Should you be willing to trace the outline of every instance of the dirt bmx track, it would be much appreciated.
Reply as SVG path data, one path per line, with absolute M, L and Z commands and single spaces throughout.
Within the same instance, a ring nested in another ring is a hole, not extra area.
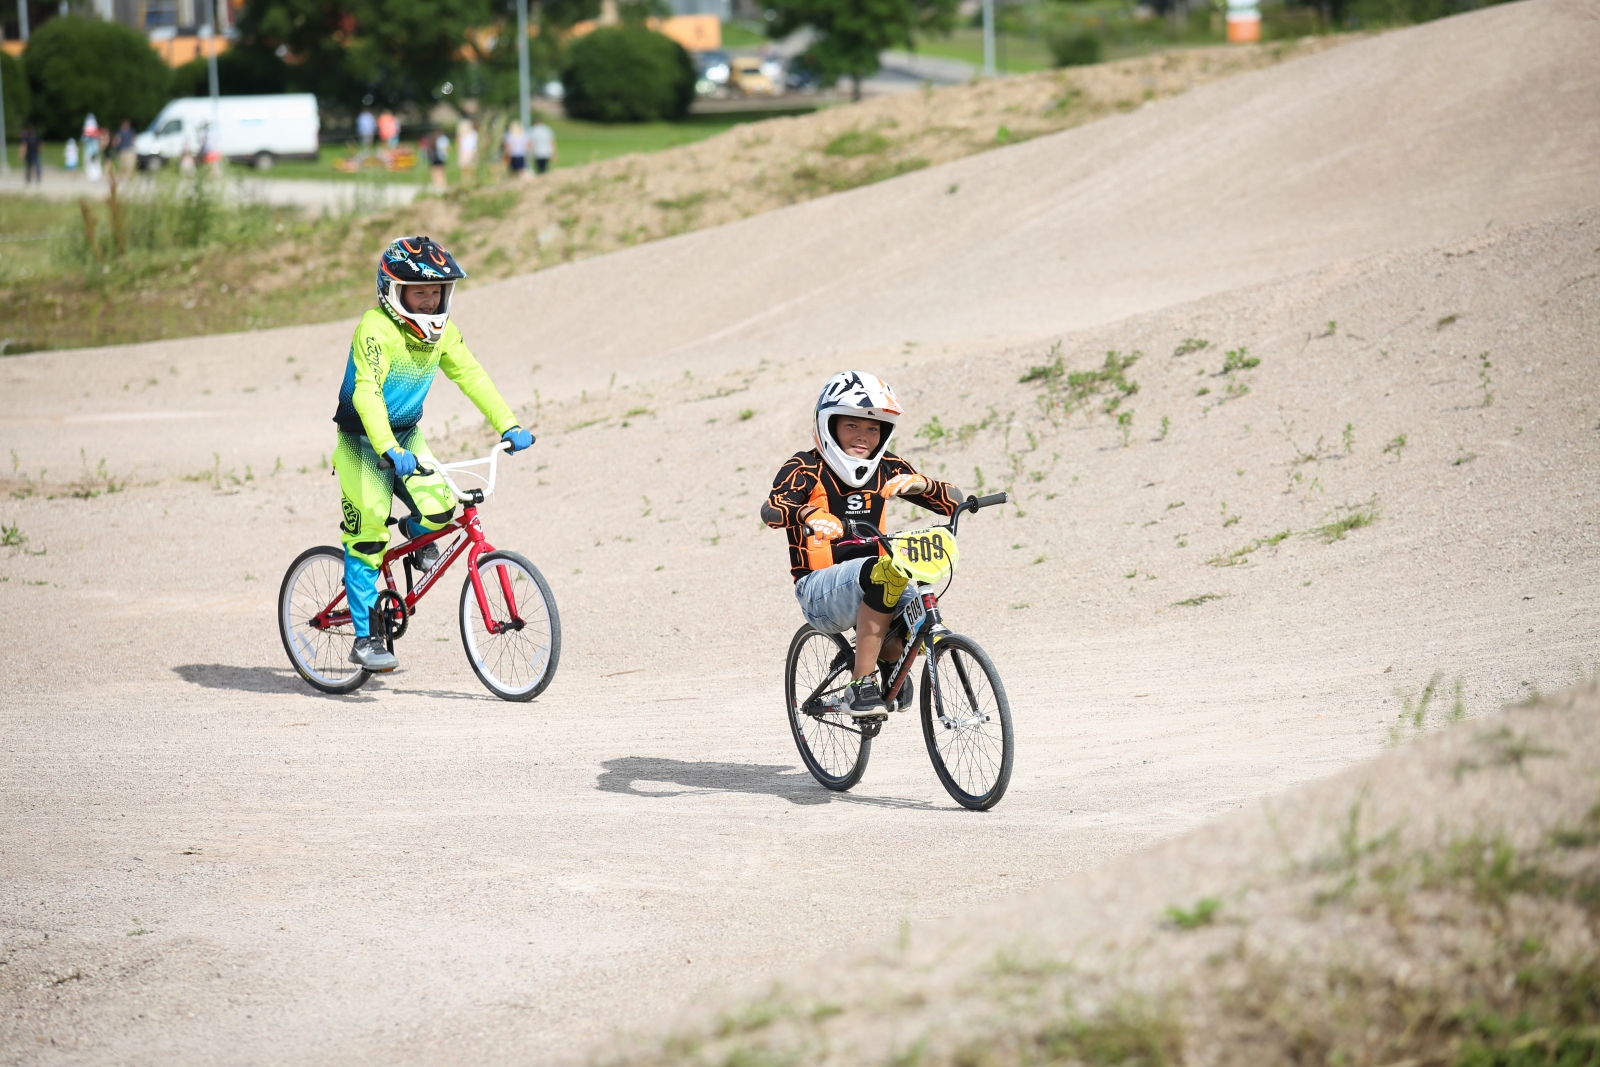
M 1594 663 L 1600 306 L 1600 17 L 1593 2 L 1531 0 L 1376 38 L 1225 82 L 1101 123 L 736 224 L 481 288 L 461 299 L 462 329 L 541 442 L 511 464 L 485 519 L 492 540 L 530 555 L 554 584 L 568 642 L 556 684 L 531 707 L 494 701 L 469 672 L 453 621 L 455 580 L 432 596 L 400 649 L 403 671 L 346 699 L 316 697 L 288 672 L 272 618 L 277 581 L 300 548 L 337 541 L 335 485 L 321 469 L 350 323 L 120 348 L 27 355 L 0 362 L 0 445 L 18 457 L 0 520 L 27 540 L 1 551 L 0 1056 L 24 1064 L 561 1062 L 819 957 L 956 919 L 1377 753 L 1407 691 L 1457 676 L 1470 714 L 1567 682 Z M 911 718 L 891 721 L 856 792 L 827 796 L 801 771 L 781 716 L 781 655 L 796 624 L 779 536 L 759 528 L 754 510 L 778 462 L 806 439 L 806 408 L 825 374 L 845 364 L 877 369 L 902 389 L 912 430 L 933 416 L 968 435 L 905 452 L 967 488 L 1010 484 L 1020 506 L 970 519 L 947 615 L 996 656 L 1018 717 L 1019 761 L 1010 796 L 987 816 L 958 811 L 937 786 Z M 1097 366 L 1106 350 L 1142 351 L 1127 442 L 1104 414 L 1048 418 L 1021 375 L 1058 340 L 1068 368 Z M 472 453 L 487 441 L 458 394 L 441 384 L 425 422 L 437 448 Z M 1326 544 L 1315 529 L 1365 506 L 1377 520 Z M 1242 345 L 1260 365 L 1223 376 L 1223 352 Z M 1258 542 L 1237 567 L 1206 564 Z M 1211 346 L 1174 357 L 1185 337 Z

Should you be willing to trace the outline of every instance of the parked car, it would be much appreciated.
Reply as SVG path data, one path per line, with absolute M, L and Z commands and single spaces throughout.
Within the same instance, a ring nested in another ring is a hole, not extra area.
M 232 162 L 248 162 L 261 170 L 269 169 L 277 159 L 317 159 L 320 143 L 320 118 L 315 95 L 307 93 L 220 97 L 214 104 L 210 97 L 184 97 L 169 102 L 146 131 L 135 138 L 140 167 L 159 167 L 163 162 L 178 160 L 186 150 L 197 153 L 207 144 Z
M 728 80 L 729 86 L 743 95 L 775 95 L 781 92 L 781 88 L 763 69 L 763 61 L 759 56 L 735 57 L 730 63 L 730 70 Z
M 726 89 L 730 71 L 728 54 L 719 50 L 710 50 L 691 54 L 697 75 L 696 90 L 701 95 L 710 95 Z

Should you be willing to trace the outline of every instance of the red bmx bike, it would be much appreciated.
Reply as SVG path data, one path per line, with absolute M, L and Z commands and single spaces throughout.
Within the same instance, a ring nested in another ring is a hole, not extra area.
M 485 538 L 477 509 L 494 489 L 498 456 L 510 446 L 502 441 L 484 458 L 439 466 L 462 507 L 462 514 L 445 528 L 390 546 L 383 557 L 377 607 L 387 648 L 404 635 L 419 602 L 459 557 L 466 555 L 469 569 L 459 599 L 459 624 L 467 658 L 478 677 L 493 694 L 509 701 L 529 701 L 545 690 L 558 667 L 562 636 L 555 601 L 545 578 L 531 562 L 517 553 L 495 549 Z M 356 637 L 344 592 L 344 550 L 331 545 L 307 549 L 290 564 L 279 593 L 278 618 L 283 644 L 296 671 L 316 689 L 341 695 L 359 689 L 372 674 L 348 660 Z M 433 567 L 423 570 L 414 555 L 425 546 L 450 538 Z M 483 483 L 481 488 L 460 489 L 451 474 L 473 478 Z M 404 593 L 396 586 L 394 564 L 403 566 Z

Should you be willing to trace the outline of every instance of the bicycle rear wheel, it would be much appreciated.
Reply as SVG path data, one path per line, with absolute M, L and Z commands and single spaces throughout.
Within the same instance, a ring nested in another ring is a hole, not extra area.
M 1014 741 L 1009 704 L 1000 678 L 990 658 L 976 643 L 961 635 L 949 634 L 935 641 L 924 669 L 924 683 L 921 698 L 921 718 L 927 750 L 942 785 L 957 802 L 972 810 L 987 810 L 999 802 L 1008 787 L 1013 765 Z
M 786 700 L 789 722 L 800 756 L 813 777 L 829 790 L 846 791 L 859 782 L 867 766 L 872 742 L 847 712 L 817 710 L 819 700 L 836 694 L 850 683 L 854 652 L 844 638 L 824 634 L 805 624 L 796 632 L 787 655 L 785 674 Z
M 510 551 L 495 551 L 479 557 L 476 566 L 490 610 L 490 618 L 484 619 L 475 594 L 470 573 L 464 582 L 460 602 L 460 625 L 466 655 L 480 681 L 499 698 L 514 701 L 529 701 L 543 692 L 550 683 L 558 665 L 561 647 L 561 629 L 553 594 L 541 573 L 525 557 Z
M 348 621 L 336 627 L 318 626 L 313 623 L 344 591 L 344 552 L 332 546 L 320 546 L 304 551 L 290 566 L 281 584 L 278 605 L 278 617 L 281 638 L 292 665 L 307 682 L 322 692 L 337 694 L 353 692 L 366 682 L 371 673 L 349 661 L 356 634 Z M 341 604 L 340 611 L 348 615 L 348 604 Z

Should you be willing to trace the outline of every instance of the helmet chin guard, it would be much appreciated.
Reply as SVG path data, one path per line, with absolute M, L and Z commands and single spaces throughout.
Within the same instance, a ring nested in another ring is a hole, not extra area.
M 455 283 L 468 277 L 448 252 L 426 235 L 393 240 L 380 258 L 376 280 L 379 305 L 396 323 L 428 344 L 438 343 L 449 320 L 451 300 Z M 408 285 L 441 285 L 441 302 L 435 312 L 427 314 L 413 312 L 406 308 L 402 292 Z
M 873 476 L 887 447 L 902 411 L 891 387 L 875 375 L 860 370 L 837 374 L 827 382 L 818 400 L 814 422 L 814 442 L 824 461 L 843 482 L 852 488 L 859 488 Z M 832 421 L 836 416 L 854 416 L 879 421 L 884 427 L 878 446 L 869 456 L 859 457 L 846 452 L 833 434 Z

